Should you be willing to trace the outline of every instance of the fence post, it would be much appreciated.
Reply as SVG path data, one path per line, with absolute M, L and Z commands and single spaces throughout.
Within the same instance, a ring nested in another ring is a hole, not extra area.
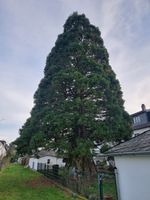
M 119 177 L 117 168 L 115 168 L 115 178 L 116 188 L 117 192 L 116 190 L 117 196 L 117 200 L 121 200 L 120 192 L 119 181 Z
M 98 174 L 98 181 L 99 195 L 99 200 L 104 200 L 103 195 L 103 175 L 102 174 Z

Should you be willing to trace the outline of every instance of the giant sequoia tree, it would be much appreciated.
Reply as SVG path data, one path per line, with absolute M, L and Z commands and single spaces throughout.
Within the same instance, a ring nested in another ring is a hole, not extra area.
M 34 101 L 35 105 L 31 112 L 31 117 L 27 121 L 20 131 L 20 136 L 16 142 L 18 145 L 18 150 L 23 153 L 29 152 L 33 149 L 43 146 L 57 149 L 60 152 L 67 155 L 69 164 L 75 164 L 83 169 L 86 167 L 90 160 L 91 156 L 91 150 L 94 145 L 94 141 L 119 141 L 128 139 L 130 136 L 130 121 L 129 116 L 125 111 L 123 105 L 122 94 L 119 83 L 114 72 L 109 64 L 108 53 L 103 43 L 99 29 L 92 25 L 90 23 L 83 13 L 81 16 L 74 12 L 67 20 L 64 26 L 64 32 L 60 35 L 59 35 L 54 47 L 51 51 L 47 58 L 46 65 L 44 72 L 44 77 L 41 81 L 37 90 L 34 96 Z

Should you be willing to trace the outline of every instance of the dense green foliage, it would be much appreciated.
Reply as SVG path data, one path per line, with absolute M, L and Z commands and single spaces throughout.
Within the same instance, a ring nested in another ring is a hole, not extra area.
M 64 192 L 54 186 L 54 185 L 49 182 L 41 175 L 37 173 L 18 165 L 10 165 L 10 166 L 0 172 L 0 200 L 29 200 L 27 199 L 34 200 L 71 200 L 72 198 L 67 197 L 64 193 Z
M 41 146 L 44 146 L 56 149 L 62 153 L 66 154 L 70 163 L 75 163 L 80 165 L 87 165 L 88 162 L 91 155 L 90 149 L 94 147 L 94 141 L 119 141 L 128 139 L 130 136 L 130 120 L 128 115 L 123 106 L 122 94 L 119 83 L 114 72 L 109 64 L 109 60 L 107 51 L 103 43 L 99 29 L 92 25 L 90 23 L 83 13 L 81 16 L 75 13 L 68 18 L 64 26 L 64 32 L 60 35 L 59 35 L 54 47 L 49 55 L 48 55 L 44 72 L 44 77 L 41 81 L 37 90 L 34 96 L 34 101 L 35 105 L 31 112 L 31 116 L 27 121 L 20 131 L 20 136 L 15 143 L 18 145 L 18 151 L 23 154 L 27 152 L 30 153 L 32 149 L 36 149 Z

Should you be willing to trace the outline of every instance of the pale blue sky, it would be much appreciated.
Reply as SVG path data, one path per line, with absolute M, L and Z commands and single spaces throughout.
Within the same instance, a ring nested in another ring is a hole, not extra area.
M 148 109 L 150 106 L 150 30 L 150 0 L 64 0 L 0 0 L 0 101 L 0 139 L 4 139 L 8 142 L 13 141 L 18 135 L 18 131 L 29 116 L 33 103 L 33 96 L 43 75 L 46 57 L 55 43 L 57 37 L 63 30 L 63 25 L 69 15 L 76 11 L 83 13 L 90 19 L 90 22 L 99 27 L 106 47 L 110 56 L 110 63 L 120 82 L 122 89 L 125 102 L 125 107 L 128 112 L 132 113 L 140 110 L 140 104 L 145 103 Z

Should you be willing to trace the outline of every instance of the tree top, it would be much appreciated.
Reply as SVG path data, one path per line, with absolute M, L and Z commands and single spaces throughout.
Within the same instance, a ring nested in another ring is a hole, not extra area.
M 78 12 L 74 12 L 73 14 L 69 16 L 64 25 L 64 32 L 69 31 L 74 29 L 78 29 L 80 26 L 85 27 L 89 27 L 89 26 L 95 30 L 93 31 L 96 31 L 100 34 L 99 28 L 94 26 L 90 24 L 90 22 L 88 18 L 86 18 L 85 14 L 78 14 Z

